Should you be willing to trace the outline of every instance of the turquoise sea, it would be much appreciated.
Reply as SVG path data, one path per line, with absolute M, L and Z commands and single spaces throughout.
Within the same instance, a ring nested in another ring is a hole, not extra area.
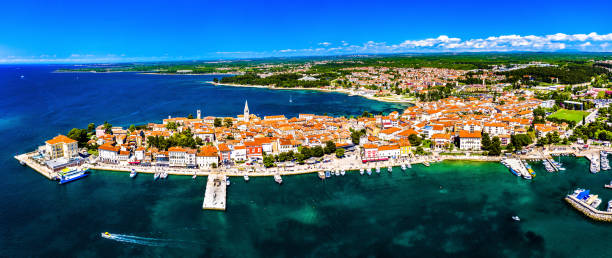
M 340 94 L 303 91 L 279 91 L 248 88 L 216 87 L 201 83 L 210 80 L 211 76 L 164 76 L 127 73 L 100 74 L 82 73 L 76 74 L 50 73 L 58 67 L 42 66 L 0 66 L 0 159 L 2 180 L 0 184 L 0 256 L 93 257 L 350 257 L 360 256 L 396 257 L 411 256 L 434 257 L 612 257 L 612 250 L 609 246 L 612 225 L 590 221 L 566 204 L 562 197 L 577 187 L 589 188 L 603 198 L 602 209 L 612 197 L 612 190 L 602 188 L 612 177 L 611 171 L 595 175 L 588 173 L 588 162 L 583 158 L 561 157 L 568 170 L 558 173 L 547 173 L 540 164 L 533 164 L 538 176 L 530 181 L 515 177 L 498 163 L 461 162 L 439 162 L 427 168 L 419 164 L 404 173 L 398 167 L 391 173 L 384 171 L 380 175 L 362 176 L 355 172 L 321 181 L 315 174 L 283 177 L 283 185 L 276 184 L 271 177 L 251 178 L 250 183 L 234 177 L 228 191 L 227 212 L 201 211 L 206 179 L 174 176 L 162 181 L 153 181 L 151 175 L 139 175 L 133 180 L 126 173 L 94 171 L 90 177 L 64 185 L 59 185 L 18 164 L 12 157 L 16 153 L 29 151 L 44 140 L 75 127 L 84 127 L 90 122 L 101 123 L 107 120 L 113 124 L 126 126 L 132 123 L 157 122 L 168 116 L 186 115 L 200 108 L 205 115 L 235 115 L 241 112 L 244 100 L 248 99 L 251 112 L 262 115 L 310 113 L 341 115 L 359 114 L 365 110 L 377 113 L 403 109 L 400 105 L 383 103 Z M 99 233 L 108 231 L 119 236 L 114 240 L 102 239 Z M 514 214 L 522 217 L 520 223 L 510 219 Z

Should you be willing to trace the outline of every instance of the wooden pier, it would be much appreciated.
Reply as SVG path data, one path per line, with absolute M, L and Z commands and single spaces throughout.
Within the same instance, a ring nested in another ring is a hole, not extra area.
M 55 180 L 57 176 L 57 173 L 52 171 L 51 169 L 46 166 L 40 164 L 35 161 L 32 157 L 32 156 L 36 155 L 36 152 L 29 152 L 31 153 L 26 153 L 15 156 L 13 157 L 16 159 L 21 163 L 31 168 L 47 178 L 47 179 L 51 180 Z
M 226 178 L 225 174 L 210 174 L 208 176 L 204 198 L 202 208 L 209 210 L 226 210 Z
M 565 197 L 566 201 L 577 210 L 581 212 L 586 216 L 594 220 L 599 221 L 608 222 L 612 222 L 612 212 L 598 210 L 587 204 L 579 200 L 573 196 L 569 195 Z

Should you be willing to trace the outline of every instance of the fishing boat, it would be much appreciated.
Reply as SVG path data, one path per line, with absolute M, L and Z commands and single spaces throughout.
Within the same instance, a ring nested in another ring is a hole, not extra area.
M 362 175 L 363 175 L 365 171 L 362 167 L 359 171 L 361 176 Z
M 63 184 L 66 183 L 85 177 L 89 175 L 88 170 L 88 168 L 83 169 L 79 168 L 65 168 L 60 172 L 58 176 L 59 180 L 59 184 Z
M 367 170 L 367 174 L 370 175 L 372 174 L 372 168 L 368 168 Z
M 392 172 L 392 168 L 390 165 L 387 169 L 390 174 Z
M 136 169 L 132 169 L 130 174 L 130 178 L 134 178 L 137 174 L 138 173 L 134 170 Z
M 244 180 L 248 182 L 250 179 L 248 175 L 244 175 L 243 178 L 244 176 Z
M 520 221 L 520 218 L 517 216 L 512 216 L 512 219 L 516 221 Z
M 112 235 L 108 232 L 103 232 L 105 233 L 101 233 L 101 237 L 108 239 L 111 239 L 112 237 Z

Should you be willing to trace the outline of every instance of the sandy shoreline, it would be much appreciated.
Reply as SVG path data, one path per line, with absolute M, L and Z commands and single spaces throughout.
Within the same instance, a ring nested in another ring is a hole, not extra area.
M 365 98 L 382 102 L 397 103 L 405 103 L 414 104 L 414 100 L 403 99 L 395 97 L 376 97 L 368 95 L 362 95 L 351 91 L 340 89 L 332 89 L 312 88 L 290 87 L 274 87 L 262 85 L 246 85 L 238 84 L 218 83 L 210 81 L 212 82 L 205 82 L 217 86 L 238 87 L 257 88 L 277 90 L 305 90 L 327 92 L 332 92 L 341 93 L 349 95 L 359 96 Z

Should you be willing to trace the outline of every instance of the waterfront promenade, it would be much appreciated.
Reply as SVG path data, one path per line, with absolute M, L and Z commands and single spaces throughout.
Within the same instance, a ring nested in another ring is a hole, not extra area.
M 226 210 L 226 194 L 227 180 L 225 175 L 221 174 L 210 174 L 207 179 L 206 188 L 202 208 L 209 210 Z

